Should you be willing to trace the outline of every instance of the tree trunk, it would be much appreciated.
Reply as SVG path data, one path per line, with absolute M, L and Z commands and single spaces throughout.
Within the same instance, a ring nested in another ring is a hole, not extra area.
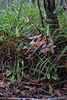
M 59 0 L 55 0 L 55 6 L 59 6 Z
M 40 7 L 40 3 L 39 0 L 38 0 L 37 4 L 38 2 L 38 6 L 40 14 L 41 20 L 42 28 L 44 28 L 43 17 L 42 16 L 42 12 Z
M 54 33 L 52 32 L 56 30 L 55 29 L 59 28 L 59 26 L 58 19 L 56 14 L 53 14 L 53 13 L 55 10 L 55 0 L 44 0 L 44 6 L 46 13 L 46 19 L 50 19 L 53 21 L 49 21 L 47 20 L 47 24 L 49 24 L 49 26 L 51 33 Z
M 60 6 L 64 5 L 63 4 L 63 0 L 60 0 Z

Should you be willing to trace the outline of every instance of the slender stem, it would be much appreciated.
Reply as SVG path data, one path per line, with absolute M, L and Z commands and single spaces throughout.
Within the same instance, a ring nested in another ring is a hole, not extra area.
M 40 8 L 40 4 L 39 0 L 38 1 L 38 6 L 40 13 L 41 20 L 42 26 L 43 29 L 44 27 L 43 18 L 41 9 Z

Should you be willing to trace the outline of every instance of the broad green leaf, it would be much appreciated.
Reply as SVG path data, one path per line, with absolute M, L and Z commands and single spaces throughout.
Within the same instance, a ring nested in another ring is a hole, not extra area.
M 12 82 L 15 78 L 15 76 L 11 76 L 13 77 L 9 78 Z
M 12 84 L 17 81 L 16 79 L 14 80 L 13 81 L 8 83 L 7 85 L 8 85 Z
M 53 89 L 51 85 L 49 83 L 48 88 L 49 86 L 49 92 L 52 93 Z
M 8 72 L 7 75 L 7 77 L 11 75 L 12 73 L 13 72 Z
M 61 15 L 63 15 L 61 11 L 57 8 L 56 9 L 53 13 L 53 14 L 58 13 Z
M 47 74 L 47 79 L 50 79 L 50 73 Z
M 22 48 L 23 44 L 24 43 L 19 43 L 21 44 L 17 47 Z
M 56 72 L 53 77 L 52 75 L 51 77 L 52 79 L 57 80 L 58 78 L 58 76 Z
M 46 78 L 45 76 L 40 79 L 41 81 Z
M 49 22 L 47 21 L 51 22 L 53 20 L 51 19 L 45 19 L 45 21 L 46 21 Z
M 12 67 L 10 66 L 5 65 L 7 66 L 4 67 L 12 69 Z

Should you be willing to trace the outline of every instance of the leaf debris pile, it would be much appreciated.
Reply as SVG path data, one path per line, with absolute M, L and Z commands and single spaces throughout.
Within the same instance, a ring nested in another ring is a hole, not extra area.
M 35 80 L 29 80 L 29 78 L 25 79 L 23 79 L 21 83 L 17 82 L 16 82 L 13 84 L 7 85 L 9 82 L 9 80 L 5 79 L 4 74 L 0 74 L 1 78 L 0 76 L 0 99 L 5 99 L 9 100 L 7 99 L 11 100 L 8 98 L 12 98 L 12 100 L 13 100 L 14 97 L 14 100 L 21 98 L 26 98 L 26 100 L 28 99 L 29 100 L 32 98 L 44 99 L 45 100 L 49 98 L 54 98 L 56 100 L 61 100 L 59 99 L 64 100 L 66 100 L 67 96 L 67 84 L 66 86 L 67 80 L 57 83 L 53 84 L 51 84 L 52 92 L 49 86 L 50 83 L 48 81 L 48 83 L 44 81 L 42 82 L 41 83 Z M 60 85 L 62 85 L 64 86 L 60 88 Z M 60 89 L 57 89 L 58 85 Z
M 49 36 L 48 40 L 45 34 L 42 38 L 42 34 L 39 35 L 37 35 L 33 37 L 28 38 L 31 40 L 33 40 L 27 45 L 29 46 L 25 46 L 20 49 L 19 47 L 18 50 L 22 52 L 22 54 L 25 49 L 25 53 L 24 53 L 26 57 L 27 60 L 32 61 L 34 60 L 35 56 L 34 56 L 36 52 L 38 55 L 44 54 L 42 55 L 46 55 L 48 51 L 52 53 L 53 55 L 54 53 L 54 49 L 56 46 L 54 44 L 53 40 L 53 36 Z

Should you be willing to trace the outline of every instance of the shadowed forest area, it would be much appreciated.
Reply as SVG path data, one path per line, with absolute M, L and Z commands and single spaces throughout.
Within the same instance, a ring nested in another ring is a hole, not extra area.
M 67 0 L 0 0 L 0 100 L 67 100 Z

